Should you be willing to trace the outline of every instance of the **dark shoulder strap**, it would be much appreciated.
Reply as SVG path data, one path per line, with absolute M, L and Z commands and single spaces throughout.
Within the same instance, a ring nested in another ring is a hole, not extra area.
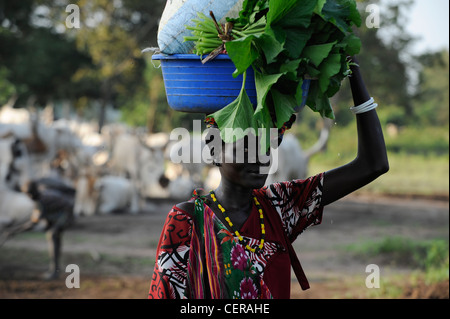
M 306 290 L 310 288 L 310 286 L 297 255 L 287 234 L 284 228 L 280 215 L 274 210 L 271 212 L 277 216 L 272 219 L 278 223 L 278 226 L 282 231 L 291 261 L 291 265 L 293 269 L 299 283 L 302 289 L 302 290 Z
M 296 253 L 285 231 L 282 232 L 285 234 L 286 243 L 287 245 L 290 258 L 292 267 L 299 283 L 302 289 L 302 290 L 306 290 L 310 288 L 310 286 L 306 276 L 300 262 Z

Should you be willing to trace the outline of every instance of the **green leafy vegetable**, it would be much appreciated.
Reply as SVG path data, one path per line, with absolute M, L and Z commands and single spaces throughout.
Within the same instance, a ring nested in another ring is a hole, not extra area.
M 245 136 L 245 131 L 249 128 L 253 128 L 257 133 L 258 127 L 253 115 L 254 113 L 253 106 L 249 98 L 245 89 L 244 90 L 247 75 L 245 71 L 244 75 L 243 86 L 237 99 L 230 104 L 214 117 L 216 122 L 220 128 L 229 128 L 232 130 L 221 129 L 221 136 L 224 141 L 229 143 L 240 139 Z
M 237 69 L 234 74 L 237 78 L 237 76 L 244 73 L 255 61 L 258 57 L 258 52 L 254 45 L 255 35 L 249 35 L 234 41 L 228 42 L 226 45 L 226 47 L 228 54 L 233 61 Z
M 335 118 L 329 99 L 340 90 L 342 80 L 350 74 L 349 63 L 347 57 L 359 53 L 362 41 L 353 33 L 353 26 L 361 26 L 361 17 L 357 9 L 355 0 L 245 0 L 238 19 L 227 19 L 226 25 L 218 26 L 213 17 L 199 16 L 196 27 L 191 28 L 194 35 L 184 40 L 196 42 L 196 54 L 201 55 L 226 51 L 236 66 L 236 70 L 233 75 L 245 74 L 249 66 L 254 69 L 257 94 L 257 106 L 252 106 L 245 91 L 244 81 L 240 95 L 233 103 L 211 115 L 215 119 L 221 130 L 225 128 L 236 129 L 282 127 L 295 111 L 295 107 L 302 103 L 302 84 L 305 79 L 312 79 L 306 103 L 312 110 L 319 113 L 324 117 Z M 232 142 L 235 138 L 224 141 Z

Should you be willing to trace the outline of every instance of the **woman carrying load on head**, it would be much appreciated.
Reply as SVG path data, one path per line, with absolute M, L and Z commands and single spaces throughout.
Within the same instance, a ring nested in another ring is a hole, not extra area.
M 368 184 L 388 171 L 389 167 L 382 130 L 376 111 L 377 105 L 369 95 L 360 72 L 359 65 L 351 65 L 352 74 L 350 81 L 355 107 L 351 108 L 357 120 L 358 152 L 356 158 L 347 164 L 306 179 L 281 182 L 264 187 L 267 177 L 264 162 L 251 160 L 248 144 L 252 139 L 248 137 L 234 143 L 230 149 L 236 150 L 244 147 L 245 161 L 237 161 L 235 153 L 214 149 L 215 164 L 220 167 L 221 181 L 217 189 L 211 192 L 195 191 L 190 200 L 174 206 L 167 216 L 157 249 L 156 261 L 149 291 L 149 299 L 176 299 L 180 298 L 197 299 L 243 299 L 290 298 L 291 265 L 303 290 L 310 287 L 291 244 L 307 227 L 321 223 L 324 207 Z

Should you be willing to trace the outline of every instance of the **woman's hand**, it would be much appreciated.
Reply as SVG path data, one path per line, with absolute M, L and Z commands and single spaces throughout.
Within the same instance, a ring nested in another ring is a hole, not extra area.
M 368 92 L 362 77 L 361 75 L 359 63 L 356 57 L 354 56 L 348 58 L 351 62 L 350 66 L 351 74 L 349 78 L 351 86 L 353 97 L 354 105 L 359 105 L 367 101 L 371 98 Z

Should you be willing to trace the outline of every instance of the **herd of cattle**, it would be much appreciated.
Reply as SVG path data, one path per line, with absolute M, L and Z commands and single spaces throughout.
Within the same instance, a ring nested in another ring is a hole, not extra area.
M 180 144 L 171 141 L 167 133 L 148 134 L 117 123 L 104 126 L 99 134 L 96 124 L 75 120 L 54 120 L 51 110 L 36 111 L 4 105 L 0 110 L 0 235 L 9 228 L 22 224 L 32 219 L 39 206 L 29 193 L 30 183 L 34 181 L 46 181 L 48 186 L 72 196 L 72 212 L 75 217 L 118 212 L 139 213 L 146 209 L 146 203 L 153 198 L 172 198 L 176 201 L 188 199 L 194 188 L 201 187 L 210 189 L 218 185 L 220 178 L 217 167 L 206 164 L 174 164 L 170 159 L 170 152 L 174 152 L 173 146 Z M 325 146 L 330 131 L 327 127 L 312 150 L 303 151 L 295 137 L 287 133 L 278 153 L 278 172 L 269 178 L 269 182 L 305 177 L 310 156 Z M 191 136 L 192 140 L 201 137 Z
M 187 165 L 175 165 L 168 160 L 169 135 L 164 133 L 150 135 L 138 132 L 121 124 L 106 125 L 99 134 L 95 124 L 73 120 L 48 120 L 41 114 L 23 109 L 15 109 L 5 105 L 0 111 L 0 224 L 6 225 L 15 220 L 22 220 L 30 216 L 30 208 L 35 206 L 25 191 L 30 181 L 42 179 L 52 179 L 74 189 L 74 215 L 106 214 L 118 211 L 126 211 L 137 213 L 145 209 L 146 199 L 158 197 L 185 198 L 189 196 L 193 188 L 201 186 L 195 183 L 201 180 L 209 168 L 205 165 L 193 172 Z

